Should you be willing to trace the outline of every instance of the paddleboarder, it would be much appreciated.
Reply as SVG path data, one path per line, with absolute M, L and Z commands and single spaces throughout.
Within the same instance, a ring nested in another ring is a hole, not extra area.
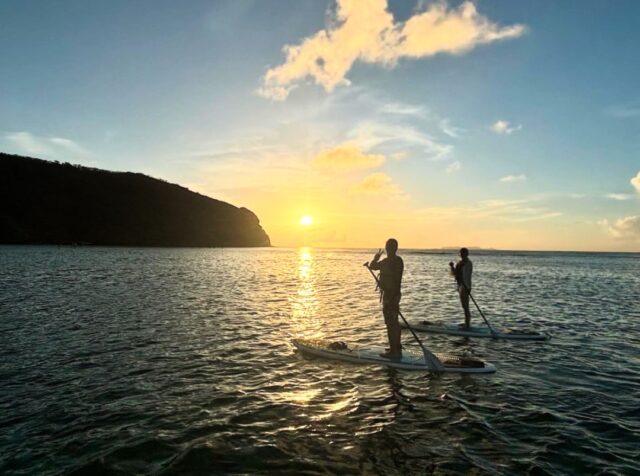
M 463 327 L 467 329 L 470 328 L 470 321 L 471 317 L 469 305 L 471 286 L 471 280 L 473 269 L 473 265 L 469 257 L 469 249 L 462 247 L 459 252 L 460 260 L 455 265 L 451 261 L 450 267 L 458 285 L 458 291 L 462 307 L 464 311 L 465 321 Z
M 398 317 L 400 310 L 399 306 L 401 297 L 401 284 L 404 265 L 402 258 L 397 255 L 398 243 L 396 239 L 391 238 L 387 241 L 385 246 L 387 257 L 380 261 L 381 256 L 383 252 L 381 249 L 375 254 L 373 259 L 369 264 L 370 269 L 380 271 L 379 284 L 383 309 L 383 314 L 387 331 L 390 348 L 380 356 L 392 359 L 398 359 L 402 357 L 401 340 L 401 329 L 398 321 Z

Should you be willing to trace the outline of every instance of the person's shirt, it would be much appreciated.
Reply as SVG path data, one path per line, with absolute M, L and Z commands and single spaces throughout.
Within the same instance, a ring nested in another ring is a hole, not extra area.
M 461 260 L 456 264 L 455 271 L 456 279 L 461 287 L 463 282 L 469 291 L 471 290 L 472 284 L 472 278 L 473 266 L 472 261 L 468 259 Z
M 391 297 L 400 295 L 402 278 L 404 266 L 403 259 L 396 255 L 371 264 L 370 267 L 375 270 L 380 270 L 380 288 L 383 293 L 383 297 L 391 298 Z

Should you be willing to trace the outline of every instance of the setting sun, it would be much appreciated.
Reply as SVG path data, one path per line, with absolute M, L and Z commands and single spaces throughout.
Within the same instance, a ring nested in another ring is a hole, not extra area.
M 313 219 L 311 216 L 305 215 L 301 217 L 299 223 L 303 226 L 309 226 L 313 223 Z

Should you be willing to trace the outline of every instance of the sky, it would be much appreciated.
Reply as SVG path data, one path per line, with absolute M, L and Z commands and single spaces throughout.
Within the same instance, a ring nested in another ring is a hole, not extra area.
M 142 172 L 254 211 L 275 246 L 380 247 L 388 237 L 398 238 L 401 248 L 479 247 L 505 249 L 598 251 L 640 251 L 640 27 L 640 3 L 634 0 L 573 2 L 496 0 L 464 1 L 362 0 L 94 1 L 0 1 L 0 151 L 114 170 Z

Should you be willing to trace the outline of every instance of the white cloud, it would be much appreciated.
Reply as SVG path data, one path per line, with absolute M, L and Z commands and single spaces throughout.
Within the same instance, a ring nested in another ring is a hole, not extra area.
M 439 121 L 439 126 L 443 133 L 453 138 L 459 138 L 461 134 L 465 132 L 464 129 L 456 127 L 452 125 L 449 119 L 445 118 Z
M 628 200 L 632 198 L 632 195 L 623 193 L 610 193 L 605 195 L 605 199 L 606 198 L 618 201 L 623 201 Z
M 78 144 L 70 139 L 53 136 L 44 137 L 35 135 L 29 132 L 24 131 L 6 133 L 5 138 L 8 143 L 17 148 L 19 152 L 47 158 L 59 158 L 64 159 L 69 158 L 69 154 L 74 157 L 82 155 L 88 155 L 88 152 Z
M 359 124 L 348 133 L 348 139 L 352 142 L 359 144 L 363 149 L 368 150 L 384 145 L 389 147 L 412 148 L 417 148 L 431 160 L 442 160 L 448 158 L 453 148 L 451 145 L 439 142 L 427 134 L 414 127 L 410 126 L 374 121 L 367 121 Z
M 606 228 L 609 234 L 615 238 L 629 240 L 640 240 L 640 216 L 629 216 L 616 220 L 613 224 L 609 224 L 608 220 L 602 220 L 598 223 Z
M 462 165 L 459 161 L 455 161 L 453 162 L 447 166 L 446 171 L 448 174 L 460 171 L 462 167 Z
M 424 105 L 396 101 L 383 92 L 360 86 L 344 89 L 323 98 L 321 107 L 314 110 L 333 111 L 329 117 L 315 117 L 328 122 L 314 125 L 315 129 L 333 130 L 334 134 L 329 140 L 334 141 L 337 135 L 341 141 L 353 142 L 366 151 L 380 146 L 388 158 L 403 158 L 409 155 L 413 157 L 425 157 L 431 160 L 443 160 L 450 156 L 454 148 L 452 144 L 446 143 L 439 131 L 451 137 L 458 137 L 463 129 L 453 126 L 448 118 L 441 117 Z
M 283 50 L 286 57 L 285 63 L 268 70 L 263 79 L 263 84 L 258 92 L 265 97 L 282 101 L 298 83 L 309 76 L 329 93 L 337 86 L 350 84 L 346 76 L 356 61 L 379 64 L 392 69 L 400 58 L 425 58 L 441 53 L 461 54 L 479 45 L 523 35 L 527 29 L 522 25 L 501 27 L 479 13 L 472 1 L 465 1 L 457 8 L 449 8 L 445 1 L 437 2 L 410 17 L 406 22 L 396 22 L 387 8 L 387 0 L 338 0 L 335 16 L 327 27 L 304 39 L 298 45 L 286 45 Z
M 534 214 L 520 218 L 513 219 L 514 222 L 526 222 L 530 221 L 547 219 L 552 218 L 558 217 L 564 214 L 560 212 L 547 212 L 545 213 L 540 213 Z
M 378 154 L 365 154 L 358 146 L 351 144 L 344 144 L 333 148 L 322 150 L 314 159 L 312 164 L 315 168 L 336 173 L 368 168 L 374 168 L 379 166 L 385 161 L 385 156 Z
M 503 177 L 498 180 L 501 182 L 508 183 L 513 182 L 526 181 L 528 177 L 524 174 L 519 174 L 521 175 L 508 175 Z
M 390 159 L 391 158 L 398 161 L 406 159 L 408 157 L 408 153 L 404 151 L 398 151 L 400 152 L 396 152 L 390 155 Z
M 492 130 L 498 134 L 504 134 L 509 135 L 513 133 L 522 129 L 522 125 L 514 126 L 513 127 L 509 121 L 502 120 L 498 120 L 491 126 Z
M 73 141 L 69 139 L 57 137 L 50 137 L 49 140 L 52 144 L 60 148 L 65 149 L 73 153 L 78 154 L 83 154 L 87 152 L 83 148 Z
M 640 171 L 639 171 L 636 176 L 631 178 L 630 181 L 631 185 L 635 188 L 637 192 L 640 192 Z
M 423 107 L 408 104 L 395 102 L 391 102 L 385 104 L 381 106 L 380 111 L 382 113 L 403 116 L 408 116 L 425 117 L 425 112 Z
M 5 137 L 9 142 L 25 153 L 36 155 L 49 155 L 52 150 L 52 144 L 48 141 L 37 137 L 28 132 L 15 132 L 6 134 Z
M 371 174 L 355 185 L 351 187 L 351 192 L 355 194 L 370 195 L 385 195 L 392 199 L 405 200 L 409 198 L 407 194 L 401 190 L 399 186 L 386 174 L 378 172 Z
M 484 221 L 491 217 L 501 221 L 515 223 L 543 220 L 558 217 L 562 215 L 562 213 L 540 205 L 541 198 L 528 198 L 530 199 L 506 200 L 501 199 L 485 200 L 481 201 L 472 206 L 466 207 L 437 207 L 427 208 L 417 211 L 420 215 L 426 218 L 435 219 L 455 220 L 463 217 L 466 219 L 475 219 Z

